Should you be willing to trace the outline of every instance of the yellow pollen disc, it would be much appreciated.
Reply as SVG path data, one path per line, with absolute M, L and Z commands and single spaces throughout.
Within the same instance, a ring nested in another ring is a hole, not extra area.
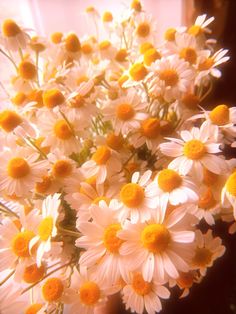
M 110 198 L 103 196 L 99 196 L 101 197 L 96 197 L 93 201 L 93 203 L 99 205 L 99 202 L 103 200 L 104 201 L 105 201 L 108 206 L 110 202 Z
M 43 305 L 38 303 L 35 303 L 31 305 L 25 310 L 24 314 L 37 314 L 39 312 Z
M 117 237 L 117 232 L 121 230 L 121 225 L 119 224 L 110 224 L 104 231 L 103 238 L 103 242 L 106 249 L 111 253 L 116 254 L 114 253 L 119 253 L 119 249 L 122 244 L 124 241 L 121 239 Z
M 84 98 L 84 97 L 78 94 L 78 95 L 74 97 L 70 103 L 73 108 L 79 108 L 83 107 L 85 103 Z
M 149 118 L 145 120 L 144 120 L 141 125 L 141 131 L 144 136 L 150 139 L 154 139 L 158 137 L 160 132 L 160 123 L 159 119 L 155 118 Z
M 63 35 L 61 32 L 56 32 L 52 34 L 51 34 L 50 38 L 52 42 L 52 43 L 57 44 L 61 43 Z
M 55 177 L 62 178 L 68 177 L 72 172 L 72 167 L 71 163 L 67 160 L 58 160 L 53 166 L 53 170 L 52 170 Z
M 92 46 L 88 43 L 84 43 L 82 44 L 81 45 L 81 49 L 82 53 L 86 54 L 87 55 L 92 53 L 93 51 L 93 50 Z
M 111 152 L 109 148 L 105 146 L 100 146 L 93 155 L 92 157 L 92 161 L 93 160 L 99 165 L 101 165 L 106 164 L 106 163 L 111 156 Z
M 170 69 L 166 69 L 168 70 L 163 70 L 159 75 L 160 79 L 164 81 L 167 86 L 175 86 L 178 82 L 179 78 L 177 73 L 176 70 Z
M 18 157 L 14 157 L 16 158 L 12 158 L 8 163 L 7 167 L 7 171 L 9 176 L 15 179 L 19 179 L 24 177 L 28 175 L 30 173 L 30 169 L 29 165 L 25 159 Z
M 19 64 L 18 71 L 19 75 L 24 79 L 29 80 L 34 80 L 32 79 L 36 78 L 37 72 L 36 66 L 32 63 L 28 61 L 23 61 Z
M 43 176 L 43 181 L 39 182 L 36 183 L 35 188 L 36 192 L 40 194 L 43 194 L 47 192 L 50 187 L 52 183 L 52 180 L 50 176 Z
M 184 155 L 188 158 L 193 160 L 197 160 L 202 158 L 204 155 L 206 151 L 204 144 L 200 141 L 194 139 L 189 141 L 184 144 Z
M 43 102 L 46 107 L 50 108 L 54 108 L 54 107 L 62 104 L 65 100 L 64 96 L 60 90 L 56 89 L 51 89 L 43 92 Z
M 20 33 L 21 31 L 20 27 L 12 20 L 11 19 L 7 19 L 3 22 L 2 29 L 3 35 L 6 37 L 14 37 Z
M 99 300 L 101 295 L 101 292 L 99 287 L 95 282 L 89 281 L 82 284 L 79 290 L 79 294 L 81 303 L 88 306 L 92 306 L 96 304 Z
M 226 190 L 232 195 L 236 197 L 236 172 L 234 172 L 234 173 L 230 175 L 226 182 Z
M 136 11 L 139 12 L 141 12 L 142 8 L 141 4 L 139 0 L 133 0 L 131 4 L 131 8 Z
M 82 75 L 78 77 L 76 81 L 77 86 L 78 86 L 82 83 L 88 82 L 89 81 L 89 77 L 86 75 Z M 82 97 L 79 93 L 78 96 Z
M 84 181 L 93 187 L 96 188 L 96 176 L 93 176 L 88 178 Z
M 188 30 L 188 32 L 190 35 L 197 36 L 201 34 L 202 34 L 202 28 L 198 25 L 192 25 Z
M 182 99 L 182 102 L 187 108 L 192 109 L 196 109 L 200 102 L 200 100 L 198 96 L 190 93 L 186 94 L 185 94 Z
M 99 43 L 99 49 L 101 50 L 105 50 L 109 48 L 110 46 L 111 48 L 111 42 L 107 40 L 105 40 Z
M 219 126 L 225 125 L 225 124 L 229 123 L 230 113 L 229 109 L 226 105 L 222 104 L 216 107 L 210 112 L 209 116 L 213 124 L 215 124 Z
M 106 144 L 111 148 L 114 150 L 118 151 L 123 148 L 124 141 L 123 137 L 120 135 L 115 135 L 114 133 L 110 133 L 110 135 L 109 133 L 106 139 Z
M 207 169 L 205 168 L 203 168 L 203 183 L 207 185 L 207 186 L 211 186 L 215 184 L 218 180 L 219 176 L 217 174 L 213 173 Z
M 30 94 L 28 96 L 28 100 L 33 101 L 37 103 L 36 106 L 40 108 L 43 107 L 44 103 L 43 105 L 43 90 L 32 90 Z
M 202 248 L 197 247 L 195 251 L 195 254 L 193 258 L 193 264 L 199 267 L 206 267 L 211 261 L 213 253 L 208 249 L 204 247 Z
M 180 275 L 180 276 L 177 280 L 178 285 L 183 289 L 187 289 L 191 287 L 192 287 L 194 280 L 194 273 L 190 271 L 186 273 L 181 272 Z
M 152 44 L 149 42 L 145 42 L 141 44 L 139 50 L 140 53 L 144 55 L 146 51 L 150 50 L 148 49 L 152 49 L 154 48 Z
M 14 236 L 13 240 L 12 238 L 11 246 L 12 250 L 16 256 L 26 258 L 26 257 L 30 257 L 29 246 L 30 240 L 35 236 L 33 232 L 31 231 L 26 230 L 22 232 L 20 232 Z
M 214 65 L 214 61 L 213 58 L 209 58 L 207 59 L 198 65 L 198 70 L 200 71 L 204 71 L 208 70 Z
M 166 30 L 165 34 L 164 38 L 165 36 L 165 40 L 170 41 L 174 41 L 175 39 L 176 29 L 172 28 L 170 28 Z
M 24 269 L 23 276 L 23 280 L 27 283 L 31 284 L 36 282 L 40 280 L 44 276 L 45 272 L 45 267 L 46 266 L 42 265 L 39 267 L 38 268 L 37 264 L 32 264 Z
M 50 236 L 52 235 L 53 225 L 53 217 L 49 216 L 45 218 L 40 222 L 40 223 L 38 227 L 38 234 L 41 240 L 43 241 L 47 241 Z
M 207 210 L 215 206 L 216 204 L 216 200 L 214 198 L 211 188 L 208 188 L 201 196 L 199 200 L 198 205 L 199 207 L 204 209 Z
M 121 200 L 126 206 L 131 208 L 139 206 L 141 206 L 144 200 L 145 195 L 142 187 L 135 183 L 129 183 L 125 185 L 121 188 L 120 195 Z
M 134 117 L 135 112 L 132 105 L 125 103 L 123 104 L 121 104 L 117 106 L 116 111 L 116 115 L 118 118 L 119 119 L 125 121 L 129 120 Z
M 96 11 L 96 10 L 93 6 L 89 6 L 86 8 L 86 12 L 89 13 L 95 13 Z
M 48 278 L 42 287 L 42 291 L 43 297 L 46 301 L 50 302 L 57 301 L 62 296 L 64 289 L 63 283 L 62 283 L 61 279 L 55 277 L 55 278 Z
M 67 140 L 71 138 L 73 134 L 69 126 L 65 120 L 59 120 L 55 123 L 54 128 L 54 132 L 55 136 L 61 140 Z
M 175 189 L 179 187 L 182 183 L 182 179 L 180 175 L 175 171 L 170 169 L 165 169 L 161 171 L 160 170 L 158 177 L 158 184 L 161 189 L 165 192 L 170 192 Z
M 69 52 L 70 52 L 74 53 L 79 52 L 81 47 L 80 42 L 76 34 L 70 34 L 66 37 L 65 42 L 65 49 Z
M 152 291 L 152 283 L 144 281 L 142 274 L 138 273 L 137 273 L 133 275 L 132 286 L 132 287 L 137 294 L 143 296 L 147 295 L 148 294 Z
M 164 225 L 160 224 L 150 224 L 144 228 L 141 234 L 141 240 L 143 247 L 149 250 L 150 252 L 155 253 L 160 253 L 164 252 L 167 248 L 171 240 L 171 238 L 170 234 L 168 230 Z
M 124 75 L 120 76 L 120 78 L 118 79 L 118 83 L 121 88 L 123 84 L 129 79 L 128 75 Z
M 123 62 L 127 60 L 126 59 L 128 55 L 127 50 L 125 49 L 120 49 L 117 53 L 115 57 L 115 60 L 119 62 Z
M 158 59 L 162 58 L 161 57 L 160 53 L 155 49 L 153 48 L 149 49 L 144 53 L 144 64 L 147 66 L 149 66 Z
M 24 93 L 20 92 L 18 92 L 18 94 L 17 92 L 13 98 L 11 98 L 12 103 L 17 106 L 21 106 L 27 98 L 27 97 Z
M 195 49 L 191 48 L 183 48 L 180 52 L 180 58 L 184 58 L 183 59 L 191 64 L 195 64 L 197 59 L 197 55 Z
M 146 76 L 148 73 L 148 72 L 144 65 L 140 63 L 136 63 L 132 65 L 129 71 L 129 73 L 133 80 L 138 81 L 143 80 Z
M 104 12 L 102 19 L 103 22 L 112 22 L 113 18 L 112 13 L 108 11 Z
M 136 32 L 138 36 L 143 38 L 148 36 L 150 33 L 150 25 L 146 22 L 142 22 L 144 23 L 141 23 L 137 26 L 136 31 Z
M 22 118 L 14 111 L 9 110 L 5 110 L 1 112 L 0 113 L 0 126 L 4 131 L 9 132 L 13 131 L 16 127 L 22 123 Z
M 30 45 L 31 49 L 38 53 L 43 51 L 47 48 L 46 47 L 44 44 L 40 43 L 38 37 L 36 36 L 34 37 L 32 37 L 31 40 Z

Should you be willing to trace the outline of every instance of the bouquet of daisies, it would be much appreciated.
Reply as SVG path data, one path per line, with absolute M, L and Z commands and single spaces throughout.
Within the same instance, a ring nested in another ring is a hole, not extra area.
M 145 13 L 140 2 L 134 0 L 122 16 L 115 19 L 111 12 L 100 13 L 93 7 L 88 7 L 85 13 L 97 35 L 80 37 L 73 33 L 53 33 L 49 40 L 39 37 L 10 19 L 1 22 L 0 52 L 9 64 L 9 78 L 1 84 L 0 131 L 0 312 L 4 314 L 23 313 L 27 314 L 46 313 L 92 314 L 104 309 L 111 295 L 119 293 L 127 309 L 137 313 L 153 314 L 162 310 L 162 300 L 171 298 L 171 288 L 178 285 L 181 297 L 187 296 L 192 285 L 200 283 L 215 260 L 223 255 L 225 250 L 220 237 L 213 235 L 212 228 L 216 219 L 228 220 L 230 234 L 236 230 L 236 159 L 227 160 L 224 155 L 224 146 L 235 146 L 236 130 L 236 109 L 218 103 L 210 112 L 200 106 L 211 90 L 213 83 L 221 74 L 219 66 L 228 60 L 227 49 L 215 50 L 215 40 L 211 39 L 209 25 L 215 19 L 200 15 L 192 26 L 167 29 L 161 41 L 157 41 L 157 27 L 151 16 Z M 202 220 L 208 226 L 206 233 L 201 231 Z M 102 28 L 105 34 L 103 40 L 99 33 Z

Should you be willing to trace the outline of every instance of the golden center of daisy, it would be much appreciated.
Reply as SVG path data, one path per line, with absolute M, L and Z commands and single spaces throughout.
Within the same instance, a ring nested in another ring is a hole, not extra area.
M 125 185 L 122 188 L 120 192 L 120 196 L 121 200 L 126 206 L 131 208 L 141 206 L 144 200 L 145 195 L 142 187 L 135 183 L 129 183 Z
M 121 49 L 116 53 L 115 60 L 119 62 L 123 62 L 127 60 L 126 59 L 128 55 L 128 53 L 126 49 Z
M 147 295 L 148 294 L 152 291 L 152 283 L 148 282 L 146 282 L 143 278 L 142 274 L 138 273 L 137 273 L 133 275 L 132 283 L 132 287 L 137 294 L 143 296 Z
M 28 61 L 23 61 L 19 64 L 18 71 L 18 72 L 21 77 L 26 80 L 34 80 L 32 79 L 36 78 L 37 72 L 36 66 L 32 63 Z
M 190 93 L 186 94 L 185 94 L 182 99 L 182 103 L 188 108 L 192 109 L 196 109 L 199 104 L 200 100 L 198 96 Z
M 162 58 L 161 57 L 160 53 L 155 49 L 153 48 L 149 49 L 144 53 L 144 64 L 148 66 L 149 66 L 158 59 Z
M 150 25 L 146 22 L 142 22 L 144 23 L 141 23 L 137 26 L 136 31 L 136 32 L 139 37 L 144 37 L 142 38 L 149 36 L 150 32 Z
M 198 70 L 201 71 L 206 71 L 210 69 L 214 64 L 214 59 L 212 58 L 207 58 L 207 59 L 198 65 Z
M 70 103 L 73 108 L 80 108 L 84 106 L 85 102 L 84 96 L 83 96 L 79 94 L 73 98 Z
M 61 32 L 55 32 L 51 34 L 50 38 L 52 42 L 52 43 L 57 44 L 61 43 L 61 42 L 63 35 Z
M 55 136 L 61 140 L 66 140 L 70 139 L 73 135 L 73 134 L 71 129 L 66 121 L 62 119 L 63 120 L 58 120 L 54 125 L 54 132 Z
M 214 198 L 211 188 L 208 188 L 201 196 L 199 200 L 198 205 L 199 207 L 204 209 L 207 210 L 215 206 L 216 204 L 216 200 Z
M 158 137 L 160 132 L 160 123 L 159 119 L 155 118 L 149 118 L 145 120 L 144 120 L 141 125 L 141 131 L 144 136 L 150 139 L 154 139 Z
M 131 4 L 131 8 L 136 11 L 139 12 L 141 12 L 142 8 L 141 4 L 139 0 L 133 0 Z
M 164 81 L 166 86 L 171 86 L 171 87 L 176 85 L 178 83 L 179 77 L 176 71 L 177 70 L 171 69 L 166 69 L 168 70 L 164 70 L 159 73 L 159 75 L 160 79 Z
M 143 230 L 141 234 L 141 240 L 143 247 L 149 250 L 150 252 L 155 253 L 161 253 L 166 250 L 171 240 L 171 238 L 170 234 L 168 230 L 164 225 L 160 224 L 151 224 L 146 226 Z
M 12 103 L 17 106 L 21 106 L 23 103 L 27 98 L 26 94 L 25 94 L 22 92 L 17 92 L 11 99 Z
M 107 40 L 105 40 L 99 43 L 99 49 L 104 51 L 105 50 L 106 50 L 111 47 L 111 42 Z
M 197 59 L 197 55 L 195 49 L 188 47 L 189 48 L 183 48 L 180 52 L 179 54 L 181 59 L 182 57 L 183 59 L 191 64 L 195 64 Z
M 105 201 L 108 206 L 110 202 L 110 198 L 103 196 L 99 196 L 101 197 L 96 197 L 93 201 L 93 203 L 99 205 L 99 202 L 103 200 L 104 201 Z
M 42 287 L 42 294 L 44 299 L 49 302 L 57 301 L 62 295 L 64 290 L 64 286 L 62 280 L 58 278 L 54 277 L 56 278 L 53 277 L 46 280 L 46 281 Z
M 195 254 L 193 258 L 193 264 L 197 266 L 198 267 L 205 267 L 210 264 L 212 257 L 213 254 L 212 253 L 208 248 L 203 247 L 201 248 L 197 247 L 195 251 Z
M 64 96 L 60 90 L 56 89 L 51 89 L 43 92 L 43 103 L 46 107 L 50 108 L 54 108 L 54 107 L 62 104 L 65 100 Z
M 6 37 L 14 37 L 20 33 L 21 31 L 20 27 L 12 20 L 11 19 L 7 19 L 3 22 L 2 29 L 3 35 Z
M 101 296 L 101 292 L 99 287 L 95 282 L 89 281 L 82 284 L 79 290 L 79 294 L 81 303 L 88 306 L 92 306 L 96 304 L 99 300 Z
M 165 35 L 165 40 L 170 41 L 174 41 L 175 39 L 176 29 L 172 28 L 170 28 L 166 30 Z
M 22 118 L 14 111 L 9 110 L 5 110 L 0 113 L 0 126 L 4 131 L 9 132 L 13 131 L 16 127 L 22 123 Z
M 236 197 L 236 172 L 234 172 L 234 173 L 230 175 L 226 182 L 226 190 L 232 195 Z
M 35 186 L 35 189 L 37 193 L 42 194 L 46 193 L 50 187 L 52 183 L 52 180 L 50 176 L 43 176 L 41 182 L 37 182 Z
M 112 22 L 113 18 L 112 13 L 108 11 L 104 12 L 102 19 L 103 22 Z
M 69 52 L 70 52 L 74 53 L 79 52 L 81 47 L 80 42 L 76 34 L 70 34 L 66 37 L 65 42 L 65 49 Z
M 104 231 L 103 238 L 103 242 L 106 249 L 111 253 L 116 254 L 114 253 L 119 253 L 119 249 L 122 244 L 124 241 L 121 239 L 117 237 L 117 232 L 121 230 L 121 226 L 118 222 L 117 224 L 112 224 L 107 227 L 106 228 Z
M 139 48 L 140 55 L 141 54 L 143 54 L 144 55 L 146 51 L 148 51 L 150 49 L 154 48 L 153 44 L 149 42 L 145 42 L 141 44 Z
M 129 71 L 129 73 L 131 77 L 134 81 L 138 81 L 143 80 L 148 73 L 148 72 L 144 65 L 140 63 L 136 63 L 132 65 Z
M 23 280 L 27 283 L 31 284 L 36 282 L 40 280 L 44 276 L 45 272 L 45 266 L 43 264 L 39 267 L 38 268 L 37 264 L 33 264 L 29 266 L 28 266 L 24 269 L 23 276 Z
M 109 159 L 111 156 L 111 152 L 109 148 L 105 146 L 100 146 L 92 156 L 92 160 L 94 160 L 95 161 L 97 165 L 102 165 L 106 164 L 106 163 Z
M 52 170 L 55 177 L 62 178 L 68 177 L 72 172 L 72 165 L 70 161 L 66 160 L 57 160 L 55 164 L 54 163 L 53 168 Z
M 184 144 L 184 150 L 183 148 L 184 155 L 188 158 L 193 160 L 197 160 L 202 158 L 206 152 L 206 149 L 204 145 L 201 141 L 194 139 L 189 141 Z
M 198 25 L 193 25 L 188 29 L 188 33 L 192 35 L 193 36 L 197 36 L 201 34 L 202 34 L 202 28 Z
M 209 115 L 210 119 L 211 120 L 213 124 L 220 126 L 224 125 L 228 123 L 229 123 L 230 113 L 228 106 L 222 104 L 220 105 L 219 105 L 212 110 Z
M 41 240 L 43 241 L 47 241 L 50 236 L 52 235 L 53 225 L 53 217 L 49 216 L 45 218 L 39 223 L 38 230 L 38 234 Z
M 187 289 L 191 287 L 192 287 L 194 280 L 194 273 L 190 271 L 186 273 L 182 272 L 180 272 L 180 275 L 178 279 L 177 280 L 178 285 L 183 289 Z
M 161 171 L 160 170 L 158 177 L 158 184 L 161 189 L 165 192 L 170 192 L 175 189 L 182 185 L 182 179 L 180 175 L 175 171 L 170 169 L 165 169 Z
M 27 314 L 37 314 L 41 309 L 43 305 L 39 303 L 36 303 L 32 304 L 28 307 L 26 309 L 24 313 Z
M 18 157 L 13 157 L 8 163 L 7 167 L 7 171 L 9 176 L 15 179 L 19 179 L 24 177 L 28 175 L 30 172 L 30 167 L 26 160 L 24 158 Z
M 125 121 L 132 119 L 135 114 L 135 112 L 132 105 L 131 105 L 127 103 L 123 103 L 123 104 L 118 105 L 116 109 L 116 115 L 118 118 L 119 119 Z
M 92 46 L 88 43 L 84 42 L 86 43 L 81 44 L 81 49 L 82 53 L 83 53 L 87 55 L 92 53 L 93 51 L 93 50 Z
M 123 147 L 124 141 L 123 137 L 120 135 L 115 135 L 114 133 L 110 133 L 107 137 L 106 140 L 106 144 L 111 148 L 117 151 L 118 151 Z
M 26 231 L 20 232 L 14 236 L 13 240 L 12 238 L 11 246 L 12 250 L 16 256 L 25 258 L 26 257 L 30 257 L 29 246 L 30 240 L 35 236 L 33 232 L 28 230 L 24 230 Z

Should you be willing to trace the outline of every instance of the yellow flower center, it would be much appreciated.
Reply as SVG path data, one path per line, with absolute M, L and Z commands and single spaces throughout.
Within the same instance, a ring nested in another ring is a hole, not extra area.
M 183 289 L 187 289 L 191 287 L 192 287 L 194 280 L 194 273 L 190 271 L 186 273 L 182 272 L 180 274 L 179 278 L 177 280 L 178 285 Z
M 99 205 L 99 202 L 103 200 L 104 201 L 105 201 L 108 206 L 110 202 L 110 198 L 103 196 L 99 196 L 101 197 L 96 197 L 93 201 L 93 203 Z
M 49 302 L 53 302 L 58 300 L 62 296 L 64 289 L 63 283 L 61 279 L 55 277 L 47 279 L 47 280 L 42 287 L 42 293 L 45 300 Z
M 118 105 L 116 109 L 116 115 L 118 118 L 119 119 L 125 121 L 132 119 L 135 114 L 135 112 L 132 105 L 125 103 Z
M 19 64 L 18 71 L 19 75 L 24 79 L 28 80 L 32 80 L 36 78 L 37 72 L 36 66 L 32 63 L 28 61 L 23 61 Z
M 214 198 L 211 188 L 208 188 L 201 196 L 199 200 L 198 205 L 201 208 L 207 210 L 215 206 L 216 204 L 216 200 Z
M 154 48 L 152 44 L 149 42 L 145 42 L 141 44 L 139 50 L 140 53 L 144 55 L 146 51 L 150 50 L 148 49 L 152 49 Z
M 188 158 L 193 160 L 197 160 L 202 158 L 204 155 L 206 151 L 204 144 L 200 141 L 195 139 L 189 141 L 184 144 L 184 155 Z
M 99 43 L 99 49 L 102 50 L 106 50 L 111 46 L 111 42 L 107 40 L 105 40 Z
M 67 160 L 58 160 L 53 166 L 53 170 L 52 170 L 55 177 L 62 178 L 64 178 L 68 176 L 72 173 L 72 167 L 71 163 Z
M 188 29 L 188 33 L 194 36 L 198 36 L 198 35 L 202 34 L 202 28 L 198 25 L 193 25 Z
M 36 106 L 40 108 L 43 107 L 44 103 L 43 102 L 43 92 L 44 91 L 40 90 L 35 89 L 37 90 L 32 90 L 30 94 L 28 94 L 28 100 L 33 101 L 37 103 Z
M 43 241 L 47 241 L 50 236 L 52 235 L 53 225 L 53 217 L 49 216 L 45 218 L 40 222 L 40 223 L 38 227 L 38 234 L 41 240 Z
M 76 81 L 76 83 L 78 86 L 82 83 L 88 82 L 89 81 L 89 77 L 86 75 L 82 75 L 78 77 Z M 75 95 L 75 99 L 78 95 L 80 97 L 84 97 L 79 94 L 76 96 Z
M 176 29 L 172 28 L 170 28 L 166 30 L 165 34 L 164 38 L 165 36 L 165 40 L 170 41 L 174 41 L 175 39 Z
M 65 49 L 69 52 L 70 52 L 74 53 L 79 52 L 81 47 L 80 42 L 76 34 L 70 34 L 66 37 L 65 42 Z
M 20 27 L 12 20 L 11 19 L 7 19 L 3 22 L 2 29 L 3 35 L 6 37 L 14 37 L 20 33 L 21 31 Z
M 197 247 L 195 251 L 195 254 L 193 258 L 193 264 L 197 266 L 198 267 L 205 267 L 210 264 L 212 257 L 213 254 L 212 253 L 210 250 L 204 247 L 202 248 Z
M 27 97 L 24 93 L 20 92 L 18 92 L 18 94 L 17 92 L 13 98 L 11 98 L 12 103 L 17 106 L 21 106 L 27 98 Z
M 104 12 L 102 19 L 103 22 L 112 22 L 113 18 L 112 13 L 108 11 Z
M 147 295 L 148 294 L 152 291 L 152 283 L 151 283 L 144 281 L 142 274 L 138 273 L 137 273 L 133 275 L 132 286 L 132 287 L 137 294 L 143 296 Z
M 16 256 L 26 258 L 26 257 L 30 257 L 29 246 L 30 240 L 35 236 L 33 232 L 28 230 L 24 230 L 26 231 L 20 232 L 14 236 L 13 240 L 12 238 L 11 246 L 12 250 Z
M 30 46 L 32 50 L 38 53 L 39 53 L 45 50 L 46 48 L 46 46 L 42 43 L 40 43 L 38 37 L 36 36 L 31 38 Z
M 87 55 L 92 53 L 93 51 L 93 50 L 92 46 L 88 43 L 84 43 L 82 44 L 81 45 L 81 49 L 82 53 L 86 54 Z
M 56 89 L 51 89 L 43 92 L 43 102 L 46 107 L 50 108 L 54 108 L 54 107 L 62 104 L 65 100 L 64 96 L 60 90 Z
M 226 182 L 226 190 L 232 195 L 236 197 L 236 172 L 234 172 L 234 173 L 230 175 Z
M 210 112 L 209 116 L 213 124 L 215 124 L 219 126 L 225 125 L 225 124 L 229 123 L 229 119 L 230 113 L 229 109 L 226 105 L 222 104 L 216 107 Z
M 123 84 L 129 79 L 128 75 L 124 75 L 120 76 L 120 78 L 118 79 L 118 83 L 121 88 Z
M 149 118 L 145 120 L 144 120 L 141 125 L 141 131 L 144 136 L 150 139 L 154 139 L 158 137 L 160 132 L 160 123 L 159 119 L 155 118 Z
M 214 59 L 212 58 L 207 58 L 207 59 L 198 65 L 198 70 L 201 71 L 205 71 L 210 69 L 214 64 Z
M 52 42 L 52 43 L 57 44 L 61 43 L 63 35 L 61 32 L 54 32 L 56 33 L 52 33 L 50 37 L 50 38 Z
M 39 312 L 43 305 L 39 303 L 35 303 L 31 305 L 25 310 L 24 314 L 37 314 Z
M 131 208 L 139 206 L 141 206 L 144 200 L 145 195 L 142 187 L 135 183 L 129 183 L 125 185 L 121 188 L 120 195 L 121 200 L 126 206 Z
M 177 73 L 176 70 L 170 69 L 165 70 L 161 71 L 159 75 L 160 79 L 164 81 L 167 86 L 175 86 L 178 82 L 179 78 Z
M 0 113 L 0 126 L 4 131 L 9 132 L 13 131 L 16 127 L 22 123 L 22 118 L 14 111 L 9 110 L 5 110 Z
M 180 52 L 180 58 L 184 58 L 183 59 L 191 64 L 195 64 L 197 59 L 197 55 L 195 49 L 191 48 L 187 47 L 189 48 L 183 48 Z
M 182 182 L 182 178 L 181 177 L 176 171 L 169 169 L 165 169 L 161 171 L 160 170 L 158 177 L 158 184 L 161 189 L 165 192 L 170 192 L 180 186 Z
M 35 189 L 37 193 L 42 194 L 46 193 L 50 187 L 52 183 L 52 180 L 50 176 L 43 176 L 43 177 L 41 182 L 37 182 L 35 186 Z
M 70 103 L 73 108 L 79 108 L 83 107 L 85 103 L 84 98 L 84 96 L 82 96 L 79 94 L 73 98 Z
M 106 164 L 106 163 L 109 159 L 111 156 L 111 152 L 109 148 L 105 146 L 100 146 L 93 155 L 92 157 L 92 161 L 93 159 L 98 165 L 102 165 Z
M 141 4 L 139 0 L 133 0 L 131 4 L 131 8 L 138 12 L 141 12 L 142 8 Z
M 18 157 L 14 157 L 16 158 L 12 158 L 8 163 L 7 167 L 7 171 L 9 176 L 15 179 L 19 179 L 24 177 L 28 175 L 30 172 L 30 167 L 26 160 L 22 158 Z
M 106 140 L 106 144 L 111 148 L 114 150 L 118 151 L 123 148 L 124 141 L 123 137 L 120 135 L 115 135 L 114 133 L 110 133 L 107 137 Z
M 54 132 L 55 136 L 61 140 L 67 140 L 71 138 L 73 134 L 72 131 L 69 126 L 65 120 L 59 120 L 55 123 L 54 128 Z
M 128 55 L 127 50 L 125 49 L 121 49 L 116 53 L 115 60 L 119 62 L 123 62 L 127 60 L 126 59 Z
M 122 244 L 124 241 L 121 239 L 117 237 L 117 232 L 121 230 L 121 225 L 117 223 L 118 224 L 112 224 L 107 227 L 104 231 L 103 238 L 103 242 L 106 249 L 112 254 L 119 253 L 119 249 Z
M 144 23 L 140 23 L 137 27 L 136 32 L 138 36 L 143 38 L 148 36 L 150 33 L 150 25 L 146 22 L 142 22 Z
M 79 294 L 81 303 L 88 306 L 92 306 L 96 304 L 99 300 L 101 295 L 101 292 L 99 287 L 95 282 L 89 281 L 82 284 L 79 290 Z
M 144 64 L 147 66 L 149 66 L 158 59 L 162 58 L 161 57 L 160 53 L 155 49 L 153 48 L 149 49 L 144 53 Z
M 140 63 L 136 63 L 132 65 L 129 71 L 129 73 L 132 79 L 136 81 L 138 81 L 143 80 L 148 73 L 148 72 L 144 65 Z
M 214 173 L 213 173 L 207 169 L 205 167 L 203 170 L 203 180 L 204 184 L 209 185 L 207 186 L 211 186 L 215 184 L 218 180 L 218 175 Z
M 38 268 L 37 264 L 32 264 L 24 269 L 23 276 L 23 280 L 27 283 L 31 284 L 36 282 L 42 279 L 45 273 L 45 267 L 46 266 L 42 265 L 39 267 Z
M 182 99 L 182 102 L 187 108 L 192 109 L 196 109 L 200 102 L 200 100 L 198 96 L 190 93 L 186 94 L 185 94 Z
M 150 224 L 144 228 L 141 234 L 141 240 L 143 247 L 149 250 L 150 252 L 155 253 L 160 253 L 164 252 L 167 248 L 171 240 L 171 238 L 170 234 L 168 230 L 164 225 L 160 224 Z

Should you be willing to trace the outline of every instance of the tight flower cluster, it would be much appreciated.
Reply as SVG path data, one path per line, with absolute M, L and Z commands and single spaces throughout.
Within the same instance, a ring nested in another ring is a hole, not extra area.
M 220 238 L 214 234 L 212 228 L 218 218 L 230 222 L 229 232 L 233 233 L 236 225 L 236 159 L 226 160 L 223 148 L 236 145 L 236 108 L 225 104 L 218 104 L 210 111 L 202 109 L 202 103 L 211 90 L 214 80 L 221 76 L 220 65 L 228 60 L 227 49 L 216 50 L 208 27 L 214 19 L 201 14 L 190 27 L 171 28 L 166 31 L 161 41 L 157 41 L 158 30 L 152 17 L 145 13 L 139 0 L 133 0 L 122 17 L 114 18 L 111 12 L 100 13 L 93 7 L 88 7 L 85 13 L 97 35 L 79 37 L 74 33 L 53 33 L 49 39 L 39 37 L 10 19 L 1 22 L 0 52 L 7 58 L 14 73 L 5 84 L 1 84 L 0 127 L 0 270 L 0 312 L 4 314 L 20 313 L 31 314 L 53 313 L 92 314 L 105 307 L 112 294 L 120 293 L 126 308 L 134 312 L 153 314 L 162 310 L 163 299 L 169 299 L 174 286 L 179 286 L 181 298 L 187 296 L 192 285 L 199 283 L 216 260 L 224 254 L 225 249 Z M 102 40 L 99 32 L 103 27 L 105 36 Z M 206 231 L 200 230 L 203 223 Z

